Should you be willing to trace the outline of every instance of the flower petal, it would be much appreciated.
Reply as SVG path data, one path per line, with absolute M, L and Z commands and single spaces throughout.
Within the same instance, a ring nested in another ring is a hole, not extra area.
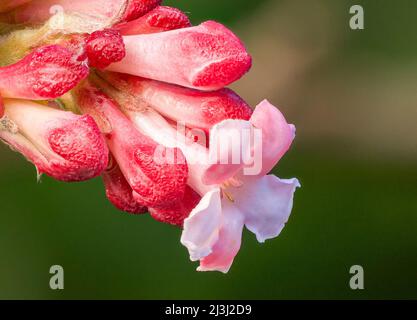
M 184 229 L 181 238 L 181 243 L 188 249 L 191 261 L 196 261 L 201 259 L 210 254 L 214 245 L 217 241 L 219 236 L 219 230 L 221 226 L 221 213 L 222 213 L 220 189 L 216 188 L 206 193 L 199 203 L 192 211 L 189 217 L 184 222 Z
M 295 127 L 292 125 L 287 123 L 286 120 L 280 111 L 266 100 L 264 100 L 256 107 L 250 121 L 255 127 L 262 130 L 262 145 L 255 145 L 255 154 L 262 153 L 262 171 L 260 175 L 265 175 L 271 171 L 276 164 L 288 150 L 295 136 Z
M 247 177 L 243 177 L 243 187 L 239 188 L 228 189 L 236 203 L 245 216 L 245 226 L 256 235 L 258 241 L 262 243 L 266 240 L 276 237 L 280 234 L 291 213 L 293 202 L 293 196 L 296 189 L 300 184 L 297 179 L 280 179 L 273 175 L 268 175 L 261 178 Z
M 219 233 L 219 237 L 216 243 L 212 249 L 212 253 L 201 260 L 200 265 L 197 270 L 200 271 L 219 271 L 225 273 L 229 271 L 234 259 L 240 248 L 244 223 L 244 217 L 239 208 L 229 201 L 225 199 L 222 203 L 222 226 Z
M 211 167 L 207 170 L 203 176 L 203 182 L 208 185 L 213 184 L 220 184 L 237 174 L 244 166 L 242 156 L 242 152 L 244 144 L 242 137 L 245 131 L 251 132 L 252 126 L 249 121 L 241 120 L 225 120 L 215 125 L 214 125 L 210 131 L 210 137 L 209 160 Z

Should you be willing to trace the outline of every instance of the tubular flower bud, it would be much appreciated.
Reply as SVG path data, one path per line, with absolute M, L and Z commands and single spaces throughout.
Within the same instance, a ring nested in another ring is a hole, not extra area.
M 111 161 L 111 165 L 103 172 L 102 176 L 105 187 L 106 195 L 110 202 L 118 209 L 122 211 L 134 214 L 141 214 L 147 212 L 147 208 L 139 203 L 133 196 L 133 190 L 128 183 L 118 165 L 113 158 Z
M 191 27 L 191 22 L 185 13 L 175 8 L 164 6 L 158 6 L 153 10 L 135 20 L 134 20 L 116 25 L 115 28 L 120 31 L 122 35 L 129 35 L 146 34 L 155 33 L 178 29 L 189 27 Z
M 36 100 L 54 99 L 64 94 L 73 88 L 83 79 L 88 75 L 89 70 L 84 62 L 78 60 L 78 56 L 71 51 L 58 45 L 52 45 L 39 48 L 35 50 L 27 56 L 15 64 L 0 68 L 0 94 L 6 98 L 14 98 Z
M 250 69 L 252 62 L 251 57 L 247 52 L 241 41 L 226 27 L 213 21 L 208 21 L 198 26 L 153 34 L 129 36 L 123 36 L 126 47 L 126 58 L 121 61 L 110 66 L 107 70 L 125 73 L 202 90 L 216 90 L 224 87 L 239 79 Z
M 86 44 L 86 51 L 89 61 L 90 66 L 96 68 L 103 69 L 109 66 L 110 64 L 121 61 L 126 55 L 124 43 L 119 31 L 110 29 L 107 29 L 102 31 L 96 31 L 90 35 L 87 39 Z
M 209 129 L 216 124 L 227 119 L 238 119 L 247 120 L 251 117 L 252 111 L 251 107 L 233 91 L 226 88 L 211 92 L 205 92 L 138 77 L 124 74 L 106 72 L 99 75 L 121 91 L 129 93 L 134 96 L 166 117 L 173 120 L 184 122 L 187 127 L 203 129 L 208 133 Z
M 78 105 L 82 112 L 93 116 L 106 137 L 107 143 L 123 174 L 134 191 L 138 201 L 149 207 L 155 207 L 175 202 L 183 198 L 188 174 L 188 168 L 185 160 L 180 150 L 169 150 L 161 148 L 156 142 L 142 134 L 134 128 L 130 121 L 121 113 L 115 102 L 94 87 L 87 84 L 77 90 L 77 97 Z M 168 163 L 163 157 L 171 152 L 177 156 L 173 163 Z M 157 153 L 158 147 L 161 153 Z
M 187 185 L 183 199 L 180 200 L 168 206 L 155 208 L 150 208 L 149 211 L 152 217 L 156 220 L 161 222 L 170 224 L 182 227 L 185 219 L 188 217 L 191 212 L 197 205 L 201 199 L 198 193 L 197 193 L 191 188 Z
M 87 115 L 82 116 L 48 107 L 32 102 L 21 100 L 4 99 L 5 115 L 11 125 L 0 130 L 0 138 L 23 155 L 36 166 L 39 174 L 44 173 L 58 180 L 70 182 L 87 180 L 100 175 L 107 165 L 108 159 L 108 150 L 103 137 L 92 117 Z

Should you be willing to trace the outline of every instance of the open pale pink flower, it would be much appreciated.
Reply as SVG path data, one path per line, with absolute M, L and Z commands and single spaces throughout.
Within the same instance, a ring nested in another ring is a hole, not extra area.
M 6 99 L 4 101 L 6 118 L 4 124 L 0 130 L 0 138 L 14 149 L 22 154 L 36 166 L 39 174 L 44 173 L 58 180 L 65 181 L 84 181 L 100 175 L 107 165 L 108 159 L 108 150 L 104 140 L 93 118 L 87 115 L 82 116 L 49 107 L 29 101 Z
M 198 26 L 158 33 L 129 36 L 123 36 L 126 47 L 126 57 L 120 62 L 111 65 L 107 70 L 130 74 L 192 88 L 210 91 L 220 89 L 232 83 L 240 78 L 250 69 L 252 62 L 251 57 L 240 40 L 226 27 L 214 21 L 207 21 Z
M 294 137 L 294 127 L 288 124 L 280 112 L 273 106 L 264 100 L 255 110 L 249 122 L 254 127 L 261 130 L 263 135 L 262 146 L 255 146 L 253 151 L 262 152 L 262 170 L 256 175 L 244 175 L 242 171 L 237 173 L 233 178 L 223 181 L 219 178 L 216 185 L 211 185 L 211 190 L 202 194 L 203 198 L 185 221 L 181 242 L 188 250 L 192 261 L 201 261 L 198 270 L 203 271 L 217 270 L 225 273 L 228 272 L 240 247 L 242 232 L 244 226 L 257 235 L 257 240 L 261 242 L 278 236 L 287 221 L 292 209 L 293 197 L 296 188 L 300 186 L 298 179 L 280 179 L 272 175 L 265 175 L 276 163 L 288 149 Z M 214 127 L 211 135 L 215 140 L 219 132 L 246 127 L 241 120 L 226 120 Z
M 158 7 L 139 18 L 134 20 L 118 24 L 114 28 L 120 31 L 122 35 L 129 35 L 146 34 L 162 32 L 172 30 L 179 29 L 192 26 L 187 16 L 187 15 L 178 9 L 165 6 L 158 6 Z

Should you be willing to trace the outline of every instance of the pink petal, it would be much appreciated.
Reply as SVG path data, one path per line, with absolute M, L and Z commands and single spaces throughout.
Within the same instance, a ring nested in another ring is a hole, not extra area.
M 212 252 L 212 248 L 219 238 L 219 230 L 221 226 L 222 216 L 221 198 L 220 189 L 216 188 L 206 193 L 197 206 L 192 211 L 189 217 L 184 222 L 184 227 L 181 238 L 181 243 L 188 249 L 191 261 L 197 261 L 207 256 Z
M 220 167 L 213 166 L 212 171 L 207 171 L 203 178 L 203 182 L 207 184 L 220 184 L 238 173 L 242 168 L 244 174 L 250 176 L 258 175 L 262 176 L 268 173 L 277 163 L 289 148 L 295 136 L 295 126 L 287 124 L 283 115 L 272 105 L 265 100 L 257 106 L 250 120 L 251 121 L 237 120 L 225 120 L 213 126 L 210 132 L 210 162 L 216 164 L 221 164 Z
M 249 136 L 253 128 L 249 121 L 239 120 L 225 120 L 213 126 L 210 132 L 210 142 L 209 155 L 210 163 L 213 163 L 211 170 L 208 170 L 203 177 L 203 182 L 207 184 L 221 184 L 226 180 L 235 176 L 238 172 L 242 170 L 245 165 L 243 158 L 244 148 L 250 148 L 250 144 L 244 144 L 243 136 L 248 132 Z
M 237 254 L 240 248 L 243 228 L 244 224 L 244 217 L 238 208 L 231 202 L 225 199 L 222 203 L 222 223 L 219 234 L 219 237 L 215 245 L 213 246 L 211 254 L 201 259 L 200 264 L 197 270 L 200 271 L 219 271 L 224 273 L 228 272 L 233 262 L 234 258 Z
M 245 217 L 245 224 L 248 229 L 256 234 L 257 240 L 261 243 L 268 239 L 274 238 L 280 234 L 291 213 L 294 193 L 297 187 L 300 187 L 299 181 L 295 178 L 291 179 L 280 179 L 272 174 L 261 178 L 249 177 L 245 177 L 241 178 L 244 184 L 242 188 L 234 188 L 228 189 L 235 201 L 236 206 L 238 206 Z
M 266 100 L 264 100 L 256 107 L 250 121 L 255 127 L 262 130 L 262 146 L 257 145 L 254 151 L 257 154 L 262 153 L 262 171 L 259 175 L 265 175 L 271 171 L 276 164 L 288 150 L 295 136 L 295 127 L 287 123 L 284 117 L 280 111 Z M 260 146 L 263 150 L 259 150 Z

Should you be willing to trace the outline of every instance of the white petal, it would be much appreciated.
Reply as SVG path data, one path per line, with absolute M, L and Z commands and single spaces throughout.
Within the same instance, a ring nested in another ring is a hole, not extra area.
M 197 261 L 209 255 L 212 251 L 213 247 L 217 241 L 219 236 L 219 231 L 221 227 L 222 213 L 220 188 L 217 188 L 210 191 L 203 196 L 200 202 L 192 211 L 189 217 L 184 222 L 184 227 L 181 238 L 181 243 L 188 249 L 191 261 Z
M 240 248 L 244 223 L 244 217 L 238 207 L 237 207 L 227 199 L 223 198 L 222 203 L 222 226 L 220 230 L 219 237 L 216 243 L 212 249 L 212 253 L 201 260 L 198 271 L 219 271 L 224 273 L 228 272 Z
M 266 240 L 278 236 L 287 222 L 292 210 L 294 193 L 297 187 L 300 187 L 299 181 L 295 178 L 291 179 L 280 179 L 272 174 L 261 178 L 249 177 L 243 177 L 244 181 L 244 185 L 240 188 L 231 189 L 236 204 L 244 214 L 246 227 L 256 235 L 258 241 L 262 243 Z

